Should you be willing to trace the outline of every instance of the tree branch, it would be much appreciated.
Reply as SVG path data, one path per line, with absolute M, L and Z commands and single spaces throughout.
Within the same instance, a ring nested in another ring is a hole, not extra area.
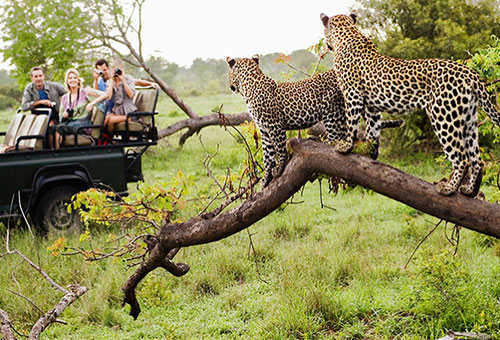
M 6 340 L 16 340 L 16 339 L 11 329 L 11 322 L 8 315 L 4 310 L 0 309 L 0 330 L 3 335 L 3 339 Z
M 342 178 L 351 183 L 357 184 L 399 201 L 423 212 L 481 233 L 500 238 L 500 206 L 458 194 L 449 197 L 438 194 L 434 185 L 387 165 L 357 154 L 342 155 L 334 151 L 331 146 L 310 140 L 290 139 L 289 144 L 294 154 L 281 176 L 271 182 L 267 187 L 251 196 L 239 206 L 219 214 L 204 214 L 207 218 L 196 216 L 185 222 L 163 226 L 155 237 L 157 243 L 154 247 L 149 258 L 139 267 L 122 288 L 125 294 L 124 302 L 131 305 L 130 314 L 136 318 L 141 311 L 135 295 L 135 287 L 149 272 L 159 267 L 163 267 L 175 275 L 183 275 L 186 271 L 187 265 L 170 262 L 168 267 L 163 263 L 169 251 L 173 249 L 217 241 L 243 230 L 272 212 L 299 190 L 308 181 L 315 179 L 317 172 Z
M 59 302 L 53 309 L 48 312 L 37 321 L 33 327 L 29 335 L 28 340 L 38 340 L 42 332 L 46 329 L 48 325 L 57 321 L 57 317 L 62 314 L 62 313 L 67 307 L 81 296 L 87 292 L 87 288 L 83 286 L 76 285 L 72 285 L 70 290 Z
M 246 112 L 236 114 L 219 114 L 217 113 L 195 118 L 187 119 L 177 122 L 163 129 L 158 132 L 158 138 L 163 138 L 171 135 L 183 129 L 187 128 L 188 130 L 180 137 L 179 144 L 183 145 L 187 139 L 194 134 L 199 132 L 203 127 L 212 126 L 231 125 L 236 126 L 248 121 L 252 120 L 251 116 Z

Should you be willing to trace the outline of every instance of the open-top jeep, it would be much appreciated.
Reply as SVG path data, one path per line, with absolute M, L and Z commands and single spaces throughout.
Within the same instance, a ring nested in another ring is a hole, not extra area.
M 61 149 L 48 149 L 47 142 L 48 116 L 43 114 L 21 113 L 15 114 L 6 132 L 0 134 L 5 136 L 0 155 L 0 213 L 4 218 L 28 216 L 41 231 L 73 229 L 79 225 L 79 219 L 75 212 L 69 213 L 66 207 L 75 193 L 94 187 L 110 189 L 121 195 L 127 195 L 127 183 L 143 180 L 142 171 L 141 156 L 152 145 L 157 144 L 157 130 L 155 125 L 156 105 L 159 91 L 155 88 L 138 88 L 134 100 L 138 110 L 128 114 L 130 119 L 116 126 L 112 142 L 103 146 L 103 129 L 104 113 L 94 108 L 92 115 L 92 125 L 79 129 L 74 135 L 66 136 Z

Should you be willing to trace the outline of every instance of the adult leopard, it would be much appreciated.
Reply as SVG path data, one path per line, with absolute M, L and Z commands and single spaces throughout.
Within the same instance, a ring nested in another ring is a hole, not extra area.
M 259 66 L 259 56 L 255 55 L 251 58 L 244 58 L 238 59 L 227 57 L 227 61 L 229 65 L 229 85 L 231 90 L 236 93 L 240 93 L 246 102 L 249 113 L 255 122 L 261 133 L 265 173 L 263 183 L 265 187 L 275 178 L 282 174 L 288 158 L 286 147 L 286 131 L 308 128 L 321 121 L 326 128 L 328 141 L 334 142 L 345 138 L 345 120 L 343 96 L 338 87 L 335 73 L 330 71 L 314 75 L 308 79 L 292 82 L 279 83 L 263 73 Z M 389 127 L 396 127 L 402 125 L 402 120 L 384 122 L 382 128 Z M 278 162 L 276 166 L 275 159 L 277 155 Z
M 419 109 L 425 110 L 444 150 L 453 167 L 453 172 L 448 181 L 438 183 L 435 188 L 440 194 L 450 195 L 458 190 L 466 195 L 475 196 L 478 192 L 482 177 L 482 164 L 478 143 L 477 108 L 479 104 L 495 124 L 500 125 L 500 117 L 491 102 L 484 85 L 476 72 L 464 65 L 449 60 L 431 59 L 407 60 L 381 55 L 372 41 L 362 34 L 355 25 L 356 15 L 338 15 L 330 17 L 322 13 L 320 17 L 324 25 L 327 44 L 334 56 L 334 66 L 339 84 L 346 102 L 346 122 L 347 130 L 346 139 L 336 145 L 336 150 L 343 153 L 348 153 L 352 150 L 355 132 L 363 109 L 370 120 L 376 122 L 380 119 L 380 112 L 403 113 Z M 367 139 L 374 139 L 378 134 L 380 123 L 373 125 L 367 133 Z M 470 173 L 469 182 L 461 184 L 468 169 Z

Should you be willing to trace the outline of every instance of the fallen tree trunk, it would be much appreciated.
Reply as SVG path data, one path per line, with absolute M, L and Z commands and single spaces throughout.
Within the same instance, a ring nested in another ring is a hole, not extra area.
M 254 194 L 240 205 L 234 208 L 210 218 L 196 217 L 182 223 L 164 225 L 157 234 L 150 255 L 130 278 L 122 288 L 125 294 L 124 302 L 131 305 L 130 313 L 135 319 L 141 311 L 135 295 L 135 287 L 148 273 L 156 268 L 161 267 L 177 276 L 185 274 L 189 269 L 187 264 L 174 264 L 172 253 L 182 247 L 213 242 L 229 236 L 243 230 L 272 212 L 299 190 L 307 181 L 315 179 L 317 173 L 322 173 L 343 178 L 351 183 L 357 184 L 394 199 L 436 217 L 482 233 L 500 238 L 500 206 L 458 194 L 447 197 L 438 194 L 434 185 L 387 165 L 357 154 L 342 155 L 334 151 L 332 147 L 316 141 L 292 139 L 290 143 L 293 155 L 283 174 L 260 192 Z

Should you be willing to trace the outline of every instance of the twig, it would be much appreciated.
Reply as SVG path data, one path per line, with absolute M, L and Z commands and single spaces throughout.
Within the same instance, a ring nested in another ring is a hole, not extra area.
M 41 267 L 37 265 L 33 262 L 21 252 L 15 249 L 11 250 L 10 247 L 9 243 L 10 233 L 10 229 L 11 228 L 7 227 L 6 236 L 6 249 L 7 253 L 5 254 L 16 254 L 20 257 L 32 267 L 40 273 L 53 287 L 66 294 L 68 293 L 68 291 L 59 285 L 53 280 L 50 277 Z
M 487 82 L 485 84 L 486 86 L 490 86 L 495 84 L 499 82 L 500 82 L 500 78 L 489 82 Z
M 311 75 L 307 73 L 302 70 L 299 69 L 291 64 L 287 62 L 286 61 L 286 65 L 292 69 L 303 74 L 304 75 L 308 77 L 312 76 Z
M 27 219 L 24 211 L 22 207 L 21 197 L 21 193 L 22 192 L 18 191 L 18 202 L 19 208 L 21 212 L 25 222 L 32 237 L 33 238 L 34 238 L 34 234 L 33 234 L 31 226 Z
M 318 59 L 316 64 L 313 70 L 312 74 L 314 75 L 316 73 L 319 66 L 319 65 L 325 56 L 329 52 L 325 52 L 323 53 L 319 55 L 318 54 Z
M 264 283 L 268 284 L 268 282 L 262 278 L 261 274 L 260 273 L 258 261 L 257 256 L 254 245 L 252 237 L 252 235 L 249 230 L 251 228 L 247 228 L 247 233 L 249 237 L 249 251 L 248 249 L 249 254 L 248 254 L 249 256 L 251 251 L 253 254 L 254 261 L 256 268 L 257 275 L 260 281 L 264 282 Z
M 404 267 L 404 269 L 407 269 L 408 264 L 409 264 L 413 257 L 416 252 L 419 248 L 425 241 L 439 226 L 443 220 L 440 220 L 433 228 L 430 232 L 426 234 L 424 238 L 422 239 L 414 250 L 406 263 Z
M 13 294 L 18 296 L 22 298 L 32 305 L 33 307 L 39 311 L 42 316 L 43 314 L 43 310 L 36 305 L 32 300 L 25 296 L 19 293 L 7 288 L 7 290 Z
M 321 208 L 326 208 L 330 209 L 334 211 L 338 211 L 335 208 L 328 206 L 323 203 L 322 186 L 322 181 L 320 178 L 319 182 L 320 200 Z

